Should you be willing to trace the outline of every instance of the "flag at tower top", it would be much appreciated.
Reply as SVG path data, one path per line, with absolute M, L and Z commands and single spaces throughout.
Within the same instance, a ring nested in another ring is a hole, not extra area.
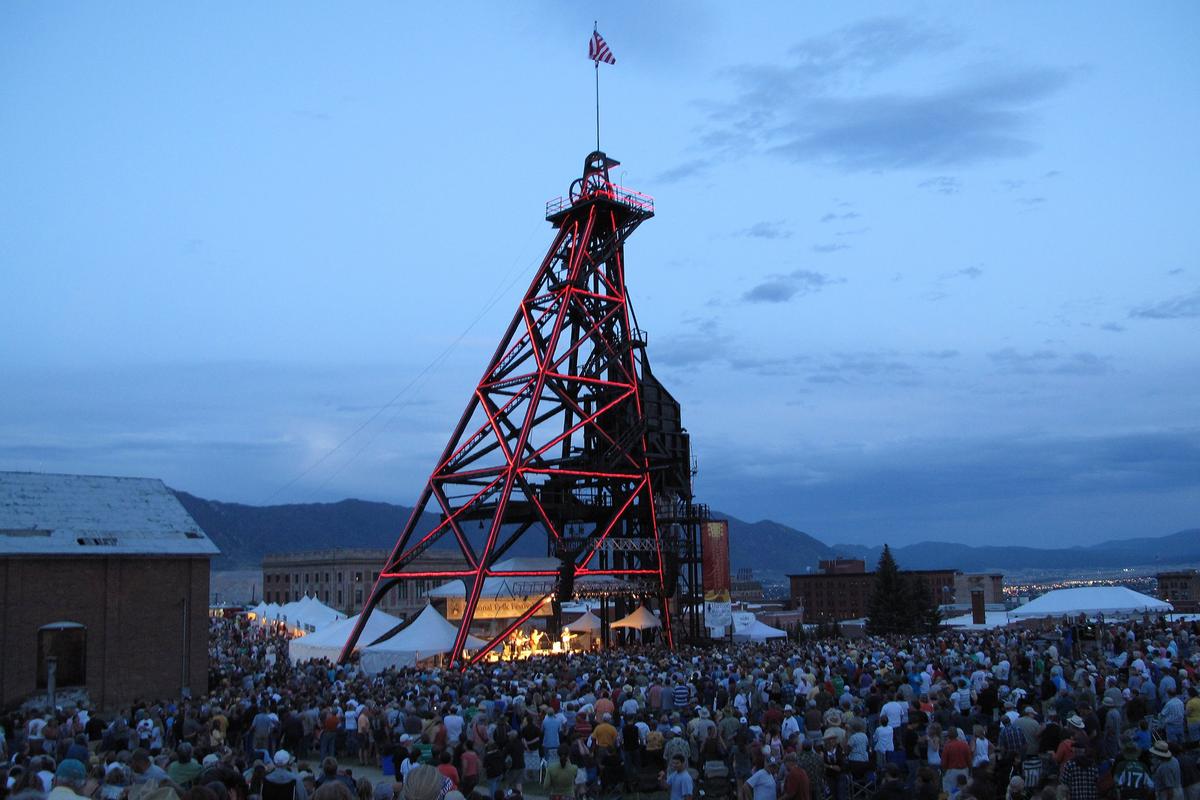
M 598 32 L 594 30 L 593 35 L 589 43 L 589 58 L 598 63 L 603 62 L 609 64 L 616 64 L 615 58 L 607 44 Z

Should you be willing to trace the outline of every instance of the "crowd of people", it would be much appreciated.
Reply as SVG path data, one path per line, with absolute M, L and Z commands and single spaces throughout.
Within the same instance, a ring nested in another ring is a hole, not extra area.
M 109 714 L 74 705 L 31 714 L 13 713 L 0 720 L 0 800 L 75 799 L 115 800 L 515 800 L 527 793 L 559 800 L 657 793 L 679 800 L 843 800 L 881 798 L 1020 800 L 1027 798 L 1200 798 L 1196 749 L 1200 742 L 1200 625 L 1145 619 L 1084 629 L 1063 623 L 1051 629 L 954 633 L 899 639 L 872 637 L 776 642 L 633 648 L 472 666 L 464 671 L 431 668 L 392 670 L 370 677 L 352 664 L 290 663 L 286 636 L 244 619 L 213 620 L 209 693 L 201 698 L 145 699 Z

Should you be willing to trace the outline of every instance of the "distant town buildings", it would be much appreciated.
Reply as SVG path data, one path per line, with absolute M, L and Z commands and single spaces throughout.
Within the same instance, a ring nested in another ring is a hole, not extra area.
M 1157 584 L 1157 597 L 1172 604 L 1177 612 L 1186 613 L 1200 612 L 1200 573 L 1194 569 L 1180 571 L 1164 572 L 1156 574 Z
M 764 597 L 764 588 L 762 582 L 754 579 L 753 568 L 738 568 L 735 579 L 731 583 L 730 595 L 733 601 L 761 601 Z
M 805 624 L 858 619 L 866 616 L 875 579 L 874 572 L 867 572 L 863 559 L 820 560 L 818 573 L 788 575 L 790 586 L 790 605 L 795 609 L 802 609 Z M 970 609 L 972 590 L 983 590 L 986 604 L 1004 603 L 1003 576 L 998 574 L 976 575 L 949 569 L 901 571 L 920 580 L 936 606 L 965 606 Z
M 359 613 L 390 552 L 384 549 L 358 548 L 332 548 L 323 550 L 269 554 L 262 560 L 263 600 L 270 603 L 284 604 L 310 595 L 346 615 Z M 388 613 L 400 616 L 424 606 L 427 592 L 445 582 L 444 578 L 403 580 L 385 595 L 378 607 Z M 450 568 L 465 565 L 461 553 L 453 550 L 431 549 L 422 553 L 407 569 L 413 571 Z
M 8 472 L 0 472 L 0 706 L 7 707 L 48 691 L 52 673 L 60 701 L 65 691 L 83 691 L 100 710 L 116 709 L 138 698 L 204 694 L 208 679 L 208 606 L 210 559 L 220 553 L 170 490 L 158 479 Z

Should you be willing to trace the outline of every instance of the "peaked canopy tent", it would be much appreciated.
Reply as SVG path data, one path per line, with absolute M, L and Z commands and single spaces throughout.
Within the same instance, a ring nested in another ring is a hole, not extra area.
M 330 624 L 312 634 L 291 640 L 289 644 L 289 658 L 294 665 L 308 660 L 325 658 L 336 662 L 343 648 L 361 615 L 356 615 L 350 618 L 338 621 Z M 359 640 L 364 646 L 374 643 L 402 624 L 402 620 L 377 609 L 369 615 Z
M 299 635 L 310 634 L 338 620 L 345 619 L 345 615 L 326 605 L 314 597 L 306 596 L 300 600 L 287 604 L 280 609 L 280 619 Z
M 431 605 L 427 605 L 412 622 L 393 636 L 361 648 L 361 666 L 371 676 L 391 667 L 410 667 L 425 659 L 451 652 L 459 629 L 443 617 Z M 477 650 L 487 643 L 473 636 L 467 635 L 465 647 L 469 650 Z
M 616 629 L 620 629 L 624 628 L 642 631 L 662 626 L 660 620 L 643 605 L 622 619 L 612 623 L 611 628 Z
M 780 629 L 775 628 L 755 619 L 751 624 L 735 629 L 733 635 L 733 641 L 738 642 L 751 641 L 761 643 L 769 639 L 786 638 L 787 633 Z
M 589 610 L 575 620 L 568 623 L 564 623 L 564 626 L 570 628 L 572 633 L 594 633 L 600 631 L 602 624 L 602 620 Z
M 1145 613 L 1157 614 L 1173 612 L 1173 606 L 1166 602 L 1121 586 L 1089 587 L 1053 590 L 1009 612 L 1009 617 L 1013 619 L 1028 619 L 1085 615 L 1091 617 L 1102 615 L 1109 617 L 1133 616 Z

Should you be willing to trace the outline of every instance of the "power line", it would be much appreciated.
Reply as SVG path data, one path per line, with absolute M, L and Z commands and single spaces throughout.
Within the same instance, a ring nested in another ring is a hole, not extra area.
M 260 505 L 266 505 L 312 473 L 391 408 L 422 379 L 445 360 L 478 323 L 502 298 L 521 277 L 525 269 L 525 254 L 534 235 L 541 227 L 540 221 L 530 232 L 514 260 L 513 264 L 493 294 L 474 318 L 456 338 L 383 405 L 334 446 L 323 454 L 314 462 L 265 498 Z M 397 410 L 375 434 L 317 488 L 318 492 L 339 474 L 376 440 L 379 434 L 391 424 L 405 404 L 401 404 Z

